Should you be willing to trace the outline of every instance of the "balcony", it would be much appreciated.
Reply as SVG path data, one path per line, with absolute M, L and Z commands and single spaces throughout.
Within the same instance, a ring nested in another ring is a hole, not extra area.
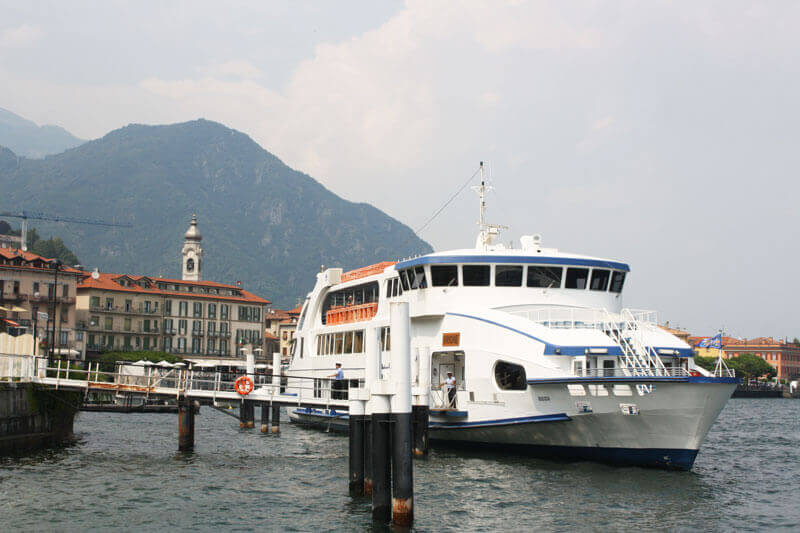
M 192 330 L 192 331 L 191 335 L 194 337 L 204 336 L 204 333 L 202 329 L 198 330 Z
M 220 331 L 217 335 L 221 338 L 229 338 L 231 337 L 231 333 L 228 331 Z
M 17 293 L 0 293 L 0 302 L 18 302 L 26 300 L 23 294 Z
M 95 312 L 114 313 L 138 315 L 143 315 L 147 316 L 160 315 L 160 310 L 157 308 L 148 309 L 143 306 L 132 306 L 100 305 L 101 306 L 90 305 L 90 311 Z
M 39 296 L 33 295 L 20 295 L 21 300 L 31 302 L 52 303 L 52 298 L 47 295 L 40 294 Z M 75 297 L 65 297 L 56 297 L 54 302 L 61 304 L 67 304 L 67 305 L 75 303 Z
M 174 327 L 172 328 L 164 328 L 163 333 L 163 334 L 168 335 L 174 335 L 178 332 L 177 331 Z

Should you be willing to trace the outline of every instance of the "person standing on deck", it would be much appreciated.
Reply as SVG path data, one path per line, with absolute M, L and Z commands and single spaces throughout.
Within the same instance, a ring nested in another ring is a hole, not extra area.
M 339 361 L 335 365 L 336 369 L 335 373 L 327 377 L 332 378 L 336 378 L 332 384 L 332 399 L 345 399 L 343 393 L 341 392 L 344 387 L 344 379 L 342 365 Z
M 455 408 L 456 398 L 456 381 L 452 371 L 447 371 L 447 377 L 443 383 L 439 386 L 446 386 L 448 400 L 447 405 L 448 408 Z

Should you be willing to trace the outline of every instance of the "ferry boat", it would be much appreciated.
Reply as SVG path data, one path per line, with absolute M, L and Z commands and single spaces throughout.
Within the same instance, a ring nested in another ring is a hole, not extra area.
M 474 248 L 433 253 L 397 262 L 385 262 L 348 272 L 329 267 L 318 274 L 314 288 L 306 297 L 299 320 L 288 374 L 314 377 L 314 395 L 338 394 L 328 386 L 337 361 L 342 364 L 346 381 L 364 379 L 365 335 L 379 331 L 381 350 L 391 350 L 389 302 L 401 299 L 409 302 L 414 394 L 430 403 L 429 436 L 431 444 L 496 449 L 548 457 L 689 470 L 707 434 L 738 382 L 730 370 L 711 373 L 694 364 L 692 347 L 658 326 L 655 312 L 623 308 L 623 296 L 630 265 L 620 261 L 567 253 L 544 246 L 540 235 L 521 236 L 519 247 L 505 247 L 498 239 L 502 226 L 485 223 L 486 185 L 481 176 L 479 232 Z M 293 422 L 346 430 L 346 414 L 317 409 L 296 409 L 289 414 Z M 455 397 L 452 403 L 443 383 L 449 372 L 455 377 Z

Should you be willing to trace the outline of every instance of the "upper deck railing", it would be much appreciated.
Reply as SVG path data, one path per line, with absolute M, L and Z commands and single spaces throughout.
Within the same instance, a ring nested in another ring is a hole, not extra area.
M 333 306 L 326 312 L 326 325 L 334 325 L 371 320 L 377 313 L 378 305 L 377 301 L 369 303 L 355 305 Z
M 603 330 L 610 320 L 615 321 L 621 326 L 625 324 L 625 317 L 621 314 L 611 313 L 604 309 L 594 308 L 578 308 L 555 307 L 551 308 L 544 308 L 513 310 L 507 310 L 510 314 L 522 317 L 546 327 L 557 329 L 594 329 Z M 647 327 L 657 325 L 657 312 L 646 310 L 627 310 L 638 323 Z

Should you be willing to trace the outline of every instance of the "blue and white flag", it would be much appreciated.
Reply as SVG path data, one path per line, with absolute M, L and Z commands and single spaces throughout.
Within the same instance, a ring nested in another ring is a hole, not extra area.
M 721 349 L 722 338 L 722 334 L 720 333 L 710 339 L 709 340 L 709 347 L 712 348 Z
M 696 345 L 696 347 L 705 348 L 712 348 L 721 349 L 721 338 L 722 336 L 721 333 L 713 337 L 705 338 L 700 340 Z

